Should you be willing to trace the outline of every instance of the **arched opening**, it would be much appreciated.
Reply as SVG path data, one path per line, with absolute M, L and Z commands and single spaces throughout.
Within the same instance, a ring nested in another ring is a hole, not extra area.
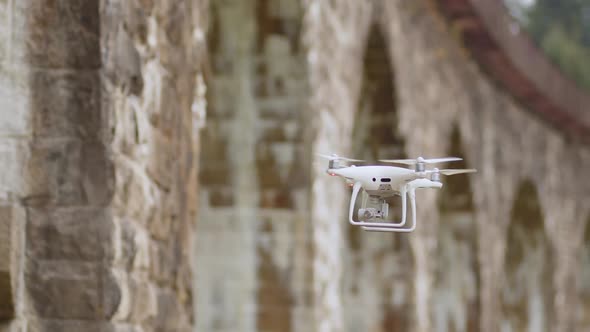
M 580 262 L 580 274 L 578 280 L 578 293 L 580 297 L 580 305 L 577 311 L 578 326 L 578 330 L 582 331 L 586 330 L 590 330 L 590 216 L 587 216 L 583 243 Z
M 380 234 L 364 232 L 361 228 L 346 225 L 348 252 L 344 254 L 344 272 L 343 276 L 345 312 L 345 324 L 349 331 L 407 331 L 411 323 L 412 284 L 413 264 L 412 253 L 407 236 L 391 233 Z M 397 98 L 395 84 L 395 75 L 392 69 L 388 45 L 381 27 L 376 22 L 370 27 L 363 63 L 364 68 L 359 102 L 353 130 L 353 156 L 373 162 L 379 159 L 404 158 L 404 141 L 398 129 Z M 401 219 L 400 198 L 390 200 L 390 218 L 396 220 Z M 369 280 L 361 276 L 369 276 Z
M 439 195 L 440 223 L 437 238 L 437 252 L 433 294 L 433 318 L 435 330 L 440 331 L 479 331 L 479 269 L 477 257 L 477 233 L 472 194 L 468 175 L 456 175 L 443 178 L 444 187 Z M 451 134 L 450 146 L 446 155 L 451 156 L 462 157 L 462 161 L 452 163 L 452 168 L 470 168 L 469 163 L 465 156 L 458 127 L 454 127 Z
M 13 210 L 17 210 L 9 206 L 0 206 L 0 326 L 2 326 L 2 322 L 10 321 L 15 316 L 13 296 L 12 279 L 11 251 L 15 249 L 10 247 L 14 245 L 11 238 L 12 228 Z
M 552 320 L 553 298 L 553 267 L 552 254 L 549 241 L 544 230 L 543 216 L 535 185 L 530 181 L 526 181 L 520 184 L 511 213 L 511 221 L 507 231 L 507 241 L 504 266 L 504 283 L 501 294 L 501 305 L 503 317 L 500 326 L 504 329 L 510 331 L 546 331 L 550 329 Z

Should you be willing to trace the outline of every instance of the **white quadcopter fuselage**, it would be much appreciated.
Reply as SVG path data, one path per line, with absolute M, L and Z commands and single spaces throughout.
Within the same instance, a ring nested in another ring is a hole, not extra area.
M 442 187 L 442 183 L 432 181 L 425 179 L 426 173 L 417 172 L 411 169 L 399 167 L 375 165 L 377 166 L 354 166 L 332 169 L 328 169 L 327 173 L 331 175 L 344 177 L 352 184 L 360 182 L 363 189 L 370 195 L 385 197 L 389 197 L 395 195 L 399 195 L 402 187 L 412 180 L 423 179 L 423 187 L 427 187 L 438 188 Z
M 327 170 L 328 175 L 340 176 L 346 179 L 349 184 L 354 185 L 350 204 L 348 220 L 352 225 L 361 226 L 364 230 L 373 231 L 396 232 L 412 232 L 416 226 L 416 215 L 415 188 L 434 188 L 438 189 L 442 187 L 442 183 L 426 179 L 427 173 L 401 167 L 376 165 L 378 166 L 356 166 L 333 168 Z M 369 208 L 359 209 L 358 216 L 363 215 L 364 221 L 355 221 L 353 217 L 356 200 L 361 189 L 364 189 L 369 196 L 378 199 L 381 209 Z M 384 219 L 388 216 L 388 204 L 384 199 L 396 195 L 400 195 L 402 200 L 402 211 L 401 222 L 379 222 L 374 220 Z M 409 195 L 413 222 L 411 228 L 405 228 L 407 206 L 405 197 Z
M 413 165 L 414 169 L 400 167 L 379 165 L 363 166 L 341 166 L 339 161 L 356 162 L 363 162 L 359 160 L 346 158 L 335 155 L 319 155 L 330 161 L 326 172 L 332 176 L 339 176 L 345 178 L 347 183 L 353 187 L 348 216 L 349 222 L 353 225 L 361 226 L 364 230 L 373 231 L 398 232 L 412 232 L 416 227 L 416 213 L 415 190 L 421 188 L 428 188 L 439 189 L 443 187 L 440 181 L 440 175 L 450 175 L 475 172 L 475 169 L 426 169 L 426 165 L 430 164 L 462 160 L 456 157 L 450 157 L 427 159 L 420 157 L 413 159 L 379 160 L 383 162 Z M 389 206 L 385 199 L 396 195 L 401 196 L 401 222 L 380 222 L 386 220 L 388 216 Z M 355 204 L 359 193 L 362 188 L 367 193 L 373 206 L 367 207 L 364 201 L 357 213 L 358 220 L 354 220 Z M 403 226 L 406 224 L 407 197 L 409 196 L 412 213 L 412 226 L 408 228 Z

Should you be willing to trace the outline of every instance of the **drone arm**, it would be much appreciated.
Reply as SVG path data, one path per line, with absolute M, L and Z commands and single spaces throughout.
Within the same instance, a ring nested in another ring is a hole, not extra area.
M 355 204 L 359 193 L 362 186 L 361 182 L 355 182 L 352 193 L 349 210 L 349 220 L 350 224 L 359 226 L 376 227 L 402 227 L 406 222 L 406 194 L 408 185 L 404 185 L 401 190 L 402 200 L 402 218 L 401 222 L 397 223 L 384 223 L 370 222 L 354 221 L 353 218 Z
M 362 228 L 367 231 L 382 232 L 411 232 L 415 230 L 416 226 L 416 214 L 415 191 L 415 187 L 410 185 L 409 184 L 409 188 L 408 193 L 410 197 L 410 200 L 412 212 L 412 227 L 408 228 L 392 227 L 387 227 L 379 226 L 375 227 L 367 226 L 363 226 Z

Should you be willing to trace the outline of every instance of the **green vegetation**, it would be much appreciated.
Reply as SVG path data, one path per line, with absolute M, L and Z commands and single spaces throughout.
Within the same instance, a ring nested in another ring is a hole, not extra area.
M 522 21 L 539 45 L 557 65 L 561 67 L 564 72 L 573 79 L 583 88 L 590 91 L 590 0 L 537 0 L 524 10 Z

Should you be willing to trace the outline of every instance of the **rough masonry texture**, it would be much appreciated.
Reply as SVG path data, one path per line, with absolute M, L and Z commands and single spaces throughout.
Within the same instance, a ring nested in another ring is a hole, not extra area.
M 0 331 L 190 331 L 193 323 L 190 254 L 190 236 L 195 220 L 196 183 L 198 152 L 197 132 L 205 96 L 201 68 L 204 57 L 204 30 L 207 7 L 206 1 L 109 1 L 89 0 L 27 1 L 6 0 L 0 2 L 0 18 L 2 25 L 0 115 L 0 158 L 3 172 L 0 181 Z
M 484 22 L 505 17 L 476 0 L 337 0 L 57 0 L 0 0 L 0 332 L 66 331 L 218 331 L 222 332 L 399 331 L 582 331 L 590 329 L 590 182 L 584 179 L 590 160 L 587 138 L 588 108 L 579 102 L 559 104 L 562 89 L 531 88 L 541 77 L 519 62 L 509 73 L 496 71 L 520 49 L 505 47 L 511 36 L 490 34 L 497 42 L 476 44 Z M 335 153 L 368 159 L 453 155 L 465 160 L 452 166 L 478 168 L 478 175 L 446 178 L 443 193 L 419 191 L 418 227 L 415 233 L 402 235 L 366 233 L 345 223 L 349 190 L 340 180 L 328 177 L 314 153 Z M 577 92 L 575 101 L 587 100 Z

